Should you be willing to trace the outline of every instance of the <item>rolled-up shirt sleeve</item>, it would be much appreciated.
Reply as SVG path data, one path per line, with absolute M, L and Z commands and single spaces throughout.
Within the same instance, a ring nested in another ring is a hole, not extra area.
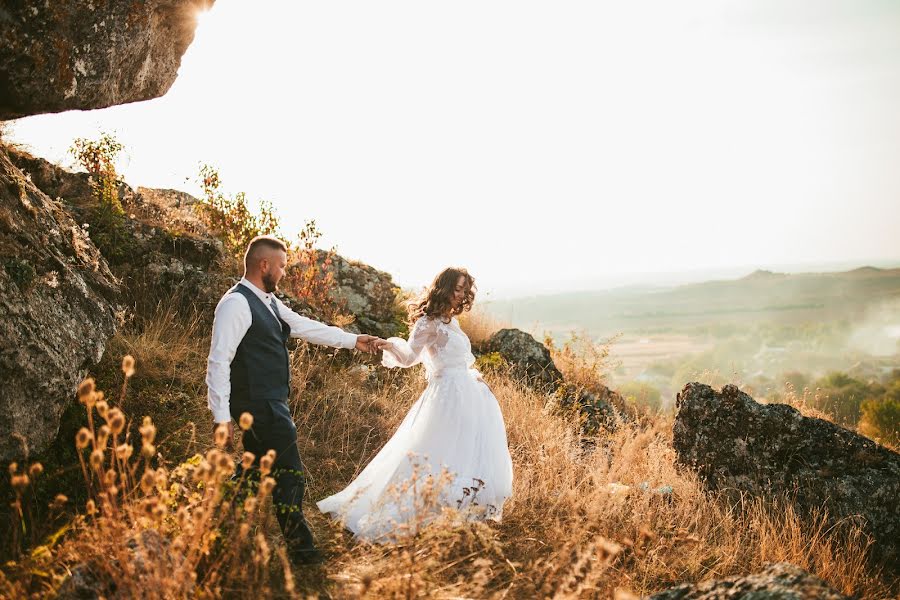
M 229 403 L 231 391 L 230 370 L 237 348 L 252 323 L 252 316 L 246 300 L 242 295 L 234 293 L 224 295 L 216 307 L 213 325 L 210 353 L 208 359 L 206 381 L 208 388 L 208 406 L 212 412 L 215 423 L 229 422 L 231 420 Z
M 330 326 L 298 314 L 286 306 L 281 300 L 276 298 L 276 301 L 282 320 L 288 324 L 291 330 L 291 336 L 315 344 L 325 345 L 337 348 L 344 348 L 351 349 L 355 348 L 358 335 L 345 331 L 338 327 Z

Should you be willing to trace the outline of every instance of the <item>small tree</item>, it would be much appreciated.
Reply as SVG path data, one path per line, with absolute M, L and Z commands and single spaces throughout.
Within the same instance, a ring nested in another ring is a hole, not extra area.
M 120 201 L 118 191 L 120 180 L 115 167 L 115 160 L 125 147 L 108 133 L 102 133 L 97 141 L 84 138 L 75 139 L 69 151 L 79 165 L 87 171 L 92 191 L 97 204 L 91 211 L 90 236 L 107 260 L 114 264 L 122 264 L 130 253 L 133 242 L 133 238 L 127 230 L 124 211 Z
M 226 196 L 221 190 L 221 179 L 218 170 L 210 165 L 202 164 L 199 173 L 199 182 L 203 190 L 200 206 L 201 217 L 211 232 L 221 240 L 230 254 L 238 258 L 242 257 L 249 242 L 258 235 L 276 235 L 279 231 L 279 219 L 271 202 L 261 200 L 259 214 L 254 214 L 247 205 L 245 192 L 241 192 L 232 197 Z
M 290 293 L 306 302 L 333 322 L 339 321 L 344 324 L 349 324 L 345 314 L 345 302 L 335 296 L 333 292 L 335 285 L 333 262 L 336 253 L 334 248 L 327 251 L 320 251 L 315 247 L 322 235 L 314 220 L 309 220 L 298 234 L 296 243 L 290 246 L 288 263 L 290 267 L 285 279 L 285 287 Z

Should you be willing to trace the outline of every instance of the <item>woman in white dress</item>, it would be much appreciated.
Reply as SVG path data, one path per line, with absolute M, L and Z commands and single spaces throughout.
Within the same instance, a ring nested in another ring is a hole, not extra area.
M 470 309 L 474 298 L 474 279 L 463 269 L 449 268 L 441 272 L 419 300 L 410 304 L 411 333 L 408 341 L 391 337 L 381 345 L 383 366 L 407 368 L 424 362 L 428 385 L 409 411 L 392 437 L 359 475 L 344 490 L 317 503 L 320 510 L 342 520 L 356 537 L 372 541 L 390 541 L 433 519 L 445 507 L 456 509 L 467 519 L 500 519 L 504 502 L 512 493 L 512 462 L 508 449 L 504 422 L 497 400 L 473 366 L 475 361 L 468 338 L 459 326 L 456 315 Z

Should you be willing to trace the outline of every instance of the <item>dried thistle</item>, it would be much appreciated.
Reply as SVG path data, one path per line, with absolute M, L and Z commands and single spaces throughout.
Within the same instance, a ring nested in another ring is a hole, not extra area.
M 90 456 L 90 463 L 92 467 L 96 470 L 102 468 L 104 457 L 104 451 L 98 448 L 93 451 Z
M 132 377 L 135 373 L 135 359 L 130 355 L 124 355 L 122 362 L 122 370 L 126 378 Z
M 275 486 L 276 482 L 274 478 L 270 477 L 265 477 L 260 484 L 259 488 L 261 496 L 267 495 L 271 493 Z
M 104 477 L 104 483 L 106 487 L 113 487 L 117 479 L 117 473 L 114 469 L 110 469 L 105 472 Z
M 244 470 L 249 470 L 252 466 L 255 459 L 255 455 L 250 452 L 243 452 L 241 463 Z
M 145 416 L 143 420 L 142 425 L 139 430 L 141 434 L 143 442 L 151 444 L 155 441 L 155 436 L 157 431 L 149 416 Z
M 149 494 L 153 491 L 155 484 L 155 472 L 151 469 L 147 469 L 143 474 L 140 481 L 140 485 L 142 490 L 145 494 Z
M 254 421 L 253 417 L 249 412 L 245 412 L 240 415 L 239 425 L 242 430 L 248 430 L 252 425 Z
M 106 445 L 109 437 L 111 433 L 109 426 L 105 425 L 100 426 L 97 432 L 96 446 L 103 449 Z
M 120 434 L 125 427 L 126 422 L 125 417 L 121 410 L 117 408 L 113 408 L 108 411 L 107 422 L 113 434 L 116 435 Z
M 228 441 L 228 428 L 226 423 L 221 423 L 216 426 L 215 433 L 214 437 L 216 445 L 221 448 L 225 447 Z
M 95 407 L 98 413 L 104 420 L 107 416 L 109 407 L 108 408 L 108 403 L 104 400 L 98 399 Z
M 270 473 L 275 460 L 276 455 L 274 450 L 269 450 L 260 460 L 260 471 L 263 475 L 267 475 Z
M 27 488 L 30 483 L 30 477 L 26 474 L 17 474 L 12 476 L 11 480 L 11 484 L 14 489 L 20 494 Z
M 124 443 L 119 445 L 116 449 L 116 454 L 117 458 L 121 461 L 126 461 L 132 456 L 133 452 L 133 446 L 126 443 Z
M 93 434 L 86 428 L 82 427 L 76 434 L 76 448 L 80 450 L 86 448 L 90 444 L 93 439 Z
M 149 443 L 142 444 L 141 453 L 145 458 L 150 458 L 155 455 L 156 449 L 154 445 Z
M 93 396 L 95 389 L 95 380 L 89 377 L 82 381 L 78 388 L 77 393 L 79 399 L 82 403 L 86 403 L 86 399 Z

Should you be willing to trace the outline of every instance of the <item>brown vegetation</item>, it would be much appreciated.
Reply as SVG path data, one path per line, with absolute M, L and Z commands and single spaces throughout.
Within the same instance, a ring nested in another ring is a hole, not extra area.
M 547 397 L 524 389 L 500 371 L 485 375 L 503 410 L 515 469 L 515 488 L 500 524 L 440 522 L 387 547 L 354 542 L 339 526 L 318 514 L 312 502 L 345 486 L 389 436 L 424 385 L 420 372 L 390 372 L 341 352 L 302 345 L 294 355 L 292 407 L 300 435 L 301 452 L 310 472 L 306 512 L 329 559 L 321 568 L 292 569 L 280 554 L 280 535 L 263 502 L 242 511 L 230 504 L 226 479 L 242 450 L 231 456 L 204 447 L 209 425 L 199 385 L 181 419 L 196 418 L 201 450 L 197 455 L 171 431 L 188 425 L 164 418 L 165 408 L 140 401 L 140 384 L 121 405 L 153 415 L 141 428 L 161 427 L 149 440 L 166 458 L 134 448 L 130 460 L 122 444 L 140 446 L 137 436 L 124 440 L 128 427 L 112 420 L 115 402 L 109 400 L 103 419 L 93 398 L 93 423 L 82 436 L 85 482 L 91 491 L 91 503 L 74 508 L 77 516 L 4 569 L 0 587 L 6 595 L 51 594 L 74 572 L 90 572 L 98 584 L 125 590 L 151 587 L 174 596 L 229 597 L 251 588 L 261 597 L 330 593 L 333 597 L 605 597 L 624 591 L 642 595 L 678 583 L 759 570 L 766 561 L 788 561 L 812 571 L 840 590 L 873 599 L 887 594 L 886 584 L 866 568 L 866 540 L 860 535 L 840 539 L 820 522 L 805 522 L 787 506 L 748 499 L 737 506 L 705 493 L 693 475 L 674 468 L 670 417 L 662 416 L 600 435 L 589 452 L 575 425 L 545 408 Z M 174 326 L 165 311 L 138 336 L 122 336 L 113 347 L 139 356 L 137 367 L 156 378 L 201 377 L 205 356 L 203 336 Z M 30 492 L 20 476 L 16 489 L 20 501 Z M 587 372 L 596 355 L 588 354 L 580 367 Z M 102 422 L 112 430 L 99 445 Z M 103 455 L 92 464 L 98 445 Z

